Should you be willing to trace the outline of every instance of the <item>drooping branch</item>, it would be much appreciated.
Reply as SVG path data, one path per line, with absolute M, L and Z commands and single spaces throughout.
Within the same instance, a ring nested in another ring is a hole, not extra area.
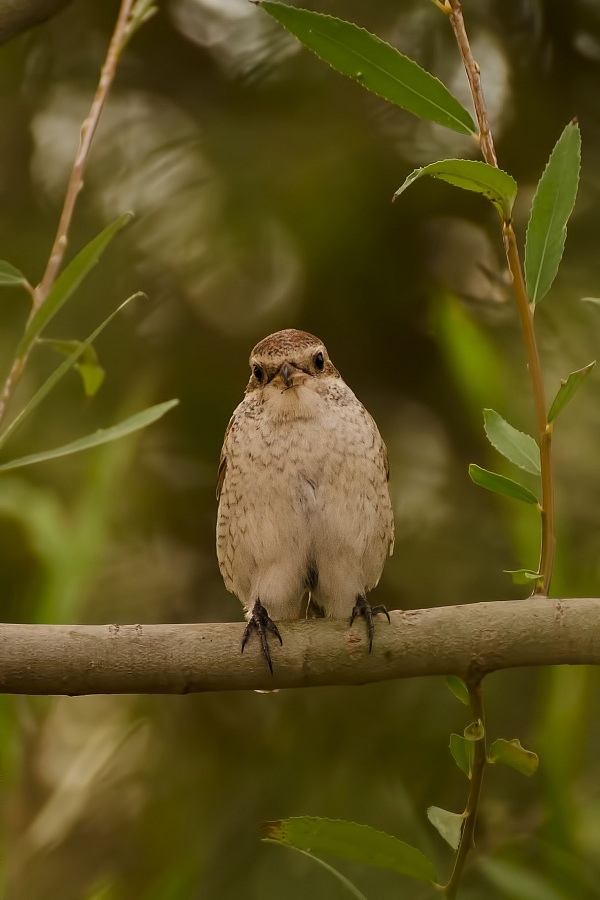
M 553 600 L 535 598 L 519 601 L 485 602 L 461 606 L 391 612 L 391 624 L 378 620 L 372 654 L 368 653 L 365 629 L 358 622 L 351 630 L 345 621 L 332 620 L 282 622 L 283 648 L 275 642 L 272 648 L 274 675 L 270 675 L 256 641 L 251 641 L 243 655 L 239 654 L 243 624 L 135 625 L 0 625 L 0 691 L 7 693 L 62 695 L 137 693 L 167 693 L 286 688 L 332 685 L 356 685 L 408 677 L 455 674 L 472 680 L 499 669 L 562 664 L 600 664 L 600 598 Z

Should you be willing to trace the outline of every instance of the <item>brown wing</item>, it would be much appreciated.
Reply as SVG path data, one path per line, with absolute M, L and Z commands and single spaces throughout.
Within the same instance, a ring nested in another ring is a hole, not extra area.
M 219 501 L 226 472 L 227 464 L 226 448 L 227 444 L 227 440 L 235 415 L 235 413 L 231 418 L 226 428 L 217 476 L 216 497 L 217 501 Z

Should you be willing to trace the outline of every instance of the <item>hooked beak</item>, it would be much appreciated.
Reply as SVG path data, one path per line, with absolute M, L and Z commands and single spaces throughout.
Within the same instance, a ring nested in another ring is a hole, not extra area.
M 305 374 L 299 370 L 288 362 L 285 362 L 281 367 L 278 374 L 284 386 L 284 389 L 288 389 L 294 387 L 298 380 L 298 377 Z

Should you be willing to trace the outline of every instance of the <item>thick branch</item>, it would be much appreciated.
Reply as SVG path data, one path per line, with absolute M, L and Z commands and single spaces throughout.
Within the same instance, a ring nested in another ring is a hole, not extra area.
M 284 688 L 332 685 L 355 685 L 407 677 L 454 674 L 473 680 L 496 669 L 559 664 L 600 664 L 600 599 L 551 600 L 532 598 L 520 601 L 493 602 L 392 613 L 392 622 L 377 621 L 373 653 L 369 655 L 363 622 L 350 629 L 345 621 L 313 620 L 282 623 L 283 648 L 273 641 L 274 676 L 270 675 L 255 639 L 241 656 L 242 624 L 136 625 L 0 625 L 0 692 L 30 694 L 165 693 Z

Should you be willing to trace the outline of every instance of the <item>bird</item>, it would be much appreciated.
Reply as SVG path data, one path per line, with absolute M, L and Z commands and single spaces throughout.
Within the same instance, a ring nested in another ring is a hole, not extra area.
M 371 606 L 365 596 L 377 584 L 394 545 L 394 521 L 389 488 L 389 466 L 386 448 L 375 422 L 336 369 L 321 339 L 305 331 L 290 328 L 269 335 L 255 345 L 250 356 L 250 377 L 242 402 L 237 406 L 226 429 L 217 477 L 217 558 L 226 588 L 241 600 L 247 621 L 241 648 L 243 652 L 253 632 L 257 633 L 268 668 L 273 673 L 269 633 L 282 645 L 283 641 L 275 621 L 300 619 L 307 600 L 316 615 L 348 619 L 351 626 L 358 616 L 366 621 L 369 653 L 373 642 L 375 614 L 390 615 L 384 605 Z

